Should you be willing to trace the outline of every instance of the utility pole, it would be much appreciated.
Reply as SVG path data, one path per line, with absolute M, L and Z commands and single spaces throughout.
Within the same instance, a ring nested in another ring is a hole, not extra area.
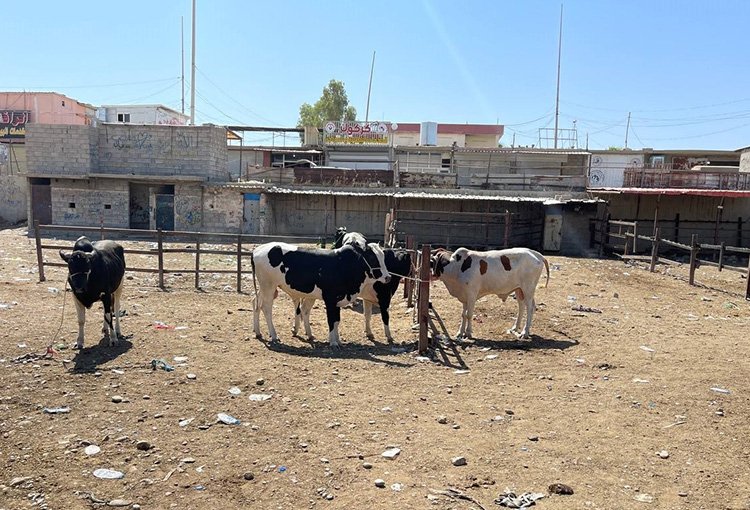
M 555 109 L 555 117 L 554 140 L 554 148 L 557 149 L 558 147 L 558 132 L 559 110 L 559 99 L 560 79 L 561 57 L 562 24 L 563 14 L 563 4 L 561 4 L 558 50 L 557 75 L 556 100 Z
M 367 97 L 366 112 L 365 122 L 368 122 L 369 112 L 370 98 L 372 81 L 374 68 L 375 56 L 375 51 L 373 51 L 371 70 L 369 80 L 368 93 Z
M 628 115 L 626 127 L 625 139 L 624 148 L 627 149 L 628 147 L 628 140 L 629 128 L 631 116 L 631 112 L 629 112 Z
M 195 67 L 196 53 L 196 0 L 192 0 L 192 53 L 191 86 L 191 94 L 190 117 L 190 125 L 195 125 L 195 77 L 196 65 Z
M 184 114 L 185 112 L 185 87 L 184 52 L 184 16 L 181 16 L 181 90 L 182 94 L 181 105 L 181 113 Z

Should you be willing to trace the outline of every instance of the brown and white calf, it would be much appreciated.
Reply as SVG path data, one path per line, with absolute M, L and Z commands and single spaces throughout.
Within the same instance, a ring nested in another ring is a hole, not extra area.
M 451 295 L 463 303 L 463 308 L 461 325 L 456 337 L 472 338 L 472 320 L 476 301 L 483 296 L 495 294 L 504 302 L 510 294 L 514 294 L 519 308 L 518 315 L 512 328 L 508 330 L 521 338 L 529 338 L 535 306 L 534 294 L 543 270 L 546 266 L 548 285 L 549 279 L 549 266 L 546 258 L 536 251 L 525 248 L 515 248 L 480 252 L 461 248 L 453 252 L 442 249 L 435 249 L 431 255 L 431 265 L 433 277 L 442 281 Z M 519 331 L 525 307 L 526 319 L 524 328 Z

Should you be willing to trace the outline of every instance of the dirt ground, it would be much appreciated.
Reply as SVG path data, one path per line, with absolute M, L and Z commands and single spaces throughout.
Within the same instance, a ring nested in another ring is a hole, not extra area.
M 696 279 L 707 286 L 689 287 L 684 266 L 659 265 L 656 273 L 621 261 L 549 257 L 552 267 L 549 288 L 539 287 L 532 341 L 518 341 L 504 332 L 514 319 L 515 303 L 487 297 L 479 302 L 474 320 L 474 340 L 453 344 L 444 341 L 430 360 L 418 357 L 411 312 L 399 298 L 390 312 L 396 344 L 385 343 L 379 316 L 373 316 L 374 343 L 364 337 L 361 311 L 344 309 L 341 328 L 344 348 L 329 349 L 323 308 L 313 310 L 314 344 L 291 336 L 292 304 L 281 296 L 274 307 L 281 344 L 269 345 L 252 336 L 252 280 L 243 283 L 244 294 L 234 292 L 235 276 L 205 277 L 202 291 L 194 291 L 192 275 L 167 277 L 167 291 L 159 290 L 155 275 L 128 272 L 123 295 L 122 331 L 129 338 L 114 349 L 100 343 L 101 305 L 87 313 L 85 350 L 58 349 L 50 359 L 43 356 L 48 346 L 73 345 L 77 330 L 72 294 L 64 292 L 66 270 L 46 267 L 47 281 L 39 284 L 33 242 L 22 227 L 0 232 L 0 509 L 82 509 L 121 504 L 146 509 L 258 508 L 435 509 L 502 508 L 493 503 L 504 491 L 545 493 L 535 509 L 750 509 L 750 317 L 744 297 L 745 279 L 739 274 L 702 266 Z M 437 281 L 431 285 L 433 303 L 453 334 L 459 326 L 460 306 Z M 124 473 L 122 479 L 98 479 L 92 472 L 104 468 Z M 572 495 L 549 494 L 549 485 L 563 482 L 575 491 Z M 227 413 L 242 422 L 235 425 L 217 423 L 217 413 Z M 152 369 L 152 360 L 166 360 L 175 370 Z M 401 452 L 392 461 L 380 455 L 394 446 Z M 445 495 L 450 487 L 474 501 Z M 68 413 L 48 414 L 44 409 L 68 407 Z M 249 398 L 257 393 L 271 396 L 262 402 Z M 467 465 L 453 466 L 455 457 L 465 457 Z M 91 444 L 101 449 L 96 455 L 85 452 Z M 46 261 L 59 259 L 54 251 L 47 251 Z M 602 312 L 573 310 L 580 305 Z M 232 265 L 219 256 L 214 263 Z M 140 263 L 134 254 L 127 264 Z

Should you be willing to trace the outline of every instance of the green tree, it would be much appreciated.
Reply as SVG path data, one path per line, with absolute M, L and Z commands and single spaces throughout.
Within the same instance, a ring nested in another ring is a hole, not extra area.
M 303 103 L 300 107 L 300 113 L 297 127 L 313 126 L 320 128 L 328 121 L 351 121 L 356 120 L 357 113 L 355 108 L 350 105 L 343 82 L 332 79 L 324 89 L 321 97 L 315 104 Z

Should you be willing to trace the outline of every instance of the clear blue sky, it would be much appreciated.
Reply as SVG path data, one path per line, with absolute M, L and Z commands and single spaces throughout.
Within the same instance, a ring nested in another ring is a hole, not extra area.
M 556 69 L 560 2 L 532 0 L 515 1 L 397 0 L 360 1 L 256 0 L 197 0 L 196 122 L 294 127 L 302 102 L 315 103 L 330 78 L 344 81 L 350 102 L 364 120 L 372 53 L 376 52 L 369 119 L 403 122 L 505 124 L 504 143 L 538 144 L 538 128 L 554 127 Z M 628 112 L 632 112 L 628 147 L 734 149 L 750 145 L 750 69 L 746 25 L 750 17 L 750 0 L 697 1 L 569 0 L 564 2 L 559 127 L 578 129 L 579 146 L 595 148 L 624 145 Z M 191 0 L 129 0 L 125 2 L 74 0 L 70 2 L 26 0 L 3 3 L 0 13 L 4 44 L 0 90 L 56 91 L 92 105 L 159 103 L 181 109 L 180 19 L 184 17 L 186 82 L 190 76 Z M 186 88 L 186 113 L 191 94 Z

